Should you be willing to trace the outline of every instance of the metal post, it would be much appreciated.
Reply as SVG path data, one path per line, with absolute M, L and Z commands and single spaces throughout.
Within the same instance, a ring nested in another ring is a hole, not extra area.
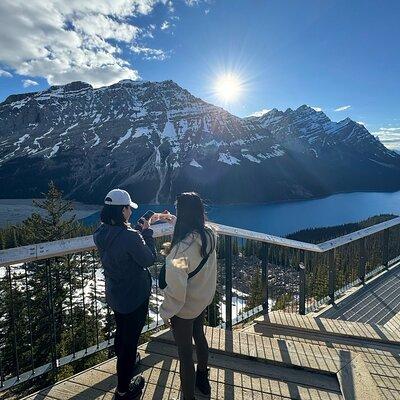
M 263 242 L 262 245 L 261 250 L 262 264 L 261 262 L 262 274 L 262 279 L 263 299 L 262 308 L 265 313 L 268 313 L 269 309 L 268 298 L 268 247 L 267 243 Z
M 17 335 L 16 320 L 14 305 L 14 301 L 13 292 L 14 292 L 12 280 L 11 266 L 8 264 L 7 269 L 8 280 L 10 295 L 10 309 L 9 311 L 11 319 L 11 323 L 13 334 L 13 345 L 14 359 L 16 376 L 18 382 L 20 378 L 19 360 L 18 353 Z
M 384 265 L 387 270 L 389 266 L 389 229 L 385 229 L 383 233 L 383 265 Z
M 359 240 L 359 261 L 358 276 L 363 286 L 365 283 L 366 266 L 365 247 L 365 238 L 363 238 Z
M 52 369 L 57 377 L 57 354 L 56 335 L 55 318 L 54 311 L 53 292 L 51 270 L 51 262 L 50 258 L 45 260 L 46 276 L 46 281 L 48 308 L 48 313 L 50 321 L 50 326 L 51 330 L 50 335 L 51 355 Z
M 335 293 L 336 273 L 335 252 L 334 248 L 333 250 L 329 251 L 328 254 L 329 273 L 328 290 L 329 300 L 329 304 L 334 304 L 335 300 Z
M 226 308 L 226 330 L 232 330 L 232 257 L 233 253 L 232 240 L 232 236 L 225 236 L 225 279 L 226 277 L 225 286 Z
M 306 270 L 305 261 L 305 251 L 301 249 L 300 253 L 299 272 L 299 314 L 301 315 L 305 315 L 305 310 L 306 290 L 306 279 L 305 268 Z

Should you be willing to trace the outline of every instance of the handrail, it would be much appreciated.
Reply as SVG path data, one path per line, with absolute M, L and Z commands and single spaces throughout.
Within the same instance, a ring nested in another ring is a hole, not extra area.
M 360 230 L 320 244 L 312 244 L 248 230 L 214 223 L 211 224 L 219 234 L 254 240 L 281 246 L 318 253 L 323 253 L 346 244 L 374 234 L 400 224 L 400 216 L 389 220 Z M 94 250 L 95 246 L 92 235 L 41 243 L 2 250 L 0 250 L 0 266 L 37 260 L 60 256 L 73 253 Z M 159 237 L 171 235 L 173 231 L 173 227 L 166 223 L 153 226 L 154 233 L 154 237 Z

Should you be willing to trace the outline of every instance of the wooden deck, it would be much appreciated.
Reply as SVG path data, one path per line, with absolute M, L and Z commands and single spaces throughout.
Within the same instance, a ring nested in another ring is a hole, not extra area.
M 379 397 L 373 397 L 369 393 L 365 399 L 389 399 L 396 400 L 400 399 L 400 331 L 399 327 L 400 313 L 384 326 L 372 324 L 315 318 L 286 313 L 272 313 L 267 317 L 259 317 L 253 325 L 246 328 L 247 332 L 273 338 L 284 341 L 302 343 L 315 346 L 326 347 L 355 354 L 362 359 L 374 386 L 377 390 Z
M 397 264 L 388 271 L 383 273 L 372 282 L 368 283 L 336 305 L 328 308 L 325 312 L 323 309 L 319 316 L 326 318 L 383 325 L 386 323 L 400 312 L 400 265 Z
M 268 319 L 260 318 L 252 325 L 240 331 L 231 332 L 215 328 L 207 328 L 206 333 L 210 348 L 210 376 L 212 387 L 211 399 L 246 399 L 279 400 L 283 399 L 332 400 L 359 400 L 400 399 L 400 343 L 396 334 L 392 334 L 389 341 L 374 335 L 375 330 L 367 326 L 348 326 L 344 335 L 339 334 L 343 321 L 333 321 L 326 330 L 323 323 L 316 322 L 311 318 L 288 314 L 272 313 Z M 163 331 L 151 337 L 151 341 L 141 346 L 142 364 L 137 372 L 143 374 L 147 382 L 142 399 L 180 399 L 179 365 L 176 348 L 170 331 Z M 85 400 L 112 399 L 116 385 L 115 358 L 92 368 L 24 399 L 80 399 Z

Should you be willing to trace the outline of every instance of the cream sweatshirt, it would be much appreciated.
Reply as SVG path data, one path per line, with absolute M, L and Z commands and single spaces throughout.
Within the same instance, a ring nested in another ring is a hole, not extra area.
M 166 278 L 167 286 L 164 291 L 164 300 L 160 308 L 160 316 L 166 322 L 175 315 L 184 319 L 192 319 L 197 317 L 213 300 L 216 291 L 217 269 L 217 260 L 215 247 L 210 255 L 206 263 L 200 271 L 193 278 L 188 279 L 188 274 L 195 270 L 199 265 L 203 259 L 200 252 L 201 248 L 201 240 L 200 235 L 196 233 L 190 236 L 172 248 L 170 253 L 166 258 Z M 211 248 L 211 242 L 208 245 L 208 252 Z M 216 234 L 213 232 L 214 237 L 216 243 Z

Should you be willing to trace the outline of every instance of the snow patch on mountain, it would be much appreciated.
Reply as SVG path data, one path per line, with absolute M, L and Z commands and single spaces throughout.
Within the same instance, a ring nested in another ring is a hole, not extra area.
M 64 132 L 60 134 L 60 136 L 64 136 L 68 134 L 69 131 L 79 125 L 77 124 L 79 123 L 76 123 L 67 128 Z
M 166 139 L 173 140 L 177 139 L 177 136 L 174 125 L 171 121 L 167 121 L 163 130 L 163 131 L 160 136 L 162 139 Z
M 126 135 L 124 135 L 118 139 L 117 144 L 113 147 L 112 151 L 113 151 L 130 138 L 132 134 L 132 128 L 129 128 L 125 134 Z
M 189 166 L 190 165 L 196 168 L 202 168 L 200 169 L 204 168 L 194 159 L 190 162 Z
M 57 143 L 53 146 L 51 151 L 49 155 L 45 156 L 48 158 L 50 158 L 54 156 L 59 150 L 61 143 L 62 142 L 59 142 Z
M 50 134 L 54 129 L 54 127 L 53 127 L 48 130 L 50 131 L 48 131 L 41 136 L 40 136 L 36 138 L 35 139 L 33 143 L 39 148 L 42 146 L 40 145 L 39 140 L 40 140 L 44 138 Z
M 242 154 L 242 158 L 243 157 L 247 159 L 252 162 L 256 163 L 260 163 L 261 161 L 257 158 L 253 156 L 250 154 Z
M 95 141 L 90 148 L 92 148 L 98 145 L 99 145 L 100 141 L 100 138 L 96 133 L 94 139 Z
M 233 156 L 228 153 L 219 153 L 219 156 L 218 161 L 229 165 L 238 165 L 240 164 L 240 160 Z
M 135 134 L 131 137 L 134 138 L 138 138 L 142 136 L 148 136 L 151 131 L 148 127 L 138 127 L 137 129 L 136 127 Z
M 31 136 L 28 134 L 24 134 L 23 136 L 19 138 L 17 142 L 14 143 L 14 145 L 20 146 L 23 142 L 29 138 Z
M 285 155 L 285 151 L 279 147 L 281 146 L 279 145 L 275 145 L 271 147 L 271 150 L 273 151 L 270 151 L 265 154 L 261 153 L 257 154 L 257 156 L 258 158 L 267 159 L 284 156 Z

